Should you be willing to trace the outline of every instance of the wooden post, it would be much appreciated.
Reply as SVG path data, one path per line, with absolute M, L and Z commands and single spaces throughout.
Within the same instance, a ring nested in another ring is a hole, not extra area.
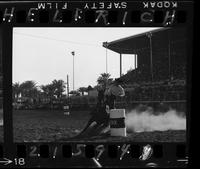
M 67 74 L 67 95 L 69 99 L 69 76 Z

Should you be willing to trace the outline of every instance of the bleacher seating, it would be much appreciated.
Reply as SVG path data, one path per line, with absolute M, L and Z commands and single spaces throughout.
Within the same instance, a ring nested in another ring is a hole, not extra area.
M 134 70 L 121 77 L 122 78 L 124 83 L 123 86 L 127 92 L 126 93 L 126 97 L 125 99 L 127 103 L 129 103 L 135 101 L 172 101 L 185 100 L 186 98 L 186 81 L 183 79 L 176 79 L 172 80 L 167 79 L 158 81 L 143 81 L 139 78 L 141 77 L 136 78 L 134 78 L 138 80 L 131 79 L 131 77 L 137 77 L 137 73 L 139 72 Z M 116 101 L 120 102 L 120 99 Z M 141 80 L 139 82 L 138 78 L 139 79 Z

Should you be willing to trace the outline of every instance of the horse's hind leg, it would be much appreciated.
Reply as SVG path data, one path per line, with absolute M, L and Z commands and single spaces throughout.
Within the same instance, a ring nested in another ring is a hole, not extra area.
M 108 133 L 110 128 L 109 125 L 110 124 L 106 124 L 104 123 L 99 126 L 98 127 L 97 129 L 96 127 L 96 134 L 98 135 Z
M 80 136 L 84 134 L 86 132 L 93 122 L 96 122 L 92 119 L 94 118 L 91 118 L 85 127 L 79 134 L 78 136 Z M 93 123 L 92 127 L 94 125 Z

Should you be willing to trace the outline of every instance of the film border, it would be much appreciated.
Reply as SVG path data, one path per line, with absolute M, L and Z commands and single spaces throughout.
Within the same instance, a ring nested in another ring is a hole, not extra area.
M 12 105 L 12 101 L 10 96 L 12 96 L 12 88 L 11 90 L 12 82 L 12 27 L 21 27 L 25 26 L 32 27 L 52 27 L 56 26 L 61 27 L 65 26 L 70 27 L 75 27 L 73 26 L 80 27 L 91 27 L 89 26 L 96 27 L 100 27 L 98 26 L 104 27 L 106 26 L 102 21 L 98 24 L 91 24 L 85 25 L 84 20 L 82 21 L 84 22 L 78 22 L 80 23 L 76 24 L 74 22 L 67 24 L 58 24 L 50 22 L 50 23 L 16 23 L 15 21 L 10 23 L 1 23 L 1 25 L 3 29 L 4 34 L 3 35 L 3 75 L 4 73 L 3 82 L 3 97 L 6 102 L 4 100 L 3 108 L 4 106 L 4 136 L 3 151 L 5 156 L 8 157 L 12 157 L 13 155 L 13 150 L 16 149 L 15 145 L 17 145 L 13 143 L 13 136 L 12 111 L 12 107 L 9 105 Z M 187 26 L 188 28 L 188 32 L 189 42 L 191 42 L 187 45 L 190 46 L 188 53 L 191 54 L 192 52 L 192 33 L 193 28 L 192 21 L 193 16 L 192 7 L 185 6 L 186 2 L 183 6 L 184 10 L 181 9 L 181 11 L 187 11 L 188 17 L 190 22 L 182 23 L 181 26 Z M 190 64 L 192 59 L 188 58 L 188 67 L 187 65 L 189 75 L 187 77 L 187 81 L 190 82 L 191 78 Z M 130 27 L 135 26 L 133 27 L 141 26 L 141 23 L 127 23 L 126 27 Z M 152 24 L 146 23 L 148 24 L 143 24 L 142 26 L 157 26 L 160 24 L 150 23 Z M 189 138 L 190 134 L 189 130 L 190 126 L 187 126 L 187 145 Z M 119 27 L 123 25 L 117 23 L 112 25 L 113 26 Z M 190 120 L 190 116 L 188 113 L 187 124 L 189 124 Z M 192 84 L 188 83 L 188 91 L 190 91 L 191 85 Z M 190 101 L 188 101 L 188 110 L 190 110 Z M 188 98 L 190 98 L 190 92 L 188 92 Z M 7 4 L 5 5 L 11 6 L 14 4 Z M 25 143 L 24 144 L 29 146 L 29 143 Z M 178 24 L 174 26 L 179 26 L 179 24 Z M 140 143 L 137 144 L 140 145 Z M 131 1 L 126 1 L 129 2 Z M 39 143 L 42 144 L 44 143 Z M 51 142 L 50 145 L 52 144 Z M 62 143 L 65 144 L 67 143 Z

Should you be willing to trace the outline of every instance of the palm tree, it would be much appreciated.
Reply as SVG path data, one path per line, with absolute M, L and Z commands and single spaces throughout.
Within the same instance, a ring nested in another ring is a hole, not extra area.
M 13 98 L 16 99 L 18 99 L 21 92 L 22 92 L 20 83 L 18 82 L 17 82 L 13 84 L 12 87 Z
M 98 85 L 105 87 L 104 88 L 108 85 L 112 83 L 113 79 L 109 77 L 112 76 L 108 73 L 103 73 L 98 77 L 97 81 Z
M 52 109 L 53 105 L 53 100 L 55 91 L 54 88 L 53 84 L 46 84 L 48 85 L 43 85 L 39 87 L 42 89 L 42 93 L 45 97 L 46 98 L 50 99 L 49 100 L 49 102 Z
M 20 86 L 21 89 L 21 93 L 23 97 L 28 97 L 32 98 L 35 97 L 36 94 L 38 90 L 36 84 L 37 83 L 31 80 L 23 82 Z
M 46 97 L 53 98 L 54 94 L 54 88 L 52 84 L 46 84 L 48 85 L 43 85 L 39 87 L 42 89 L 43 93 Z
M 53 80 L 52 83 L 53 88 L 54 92 L 54 96 L 55 94 L 57 98 L 61 98 L 63 94 L 64 90 L 65 92 L 66 85 L 65 87 L 65 82 L 62 80 Z

